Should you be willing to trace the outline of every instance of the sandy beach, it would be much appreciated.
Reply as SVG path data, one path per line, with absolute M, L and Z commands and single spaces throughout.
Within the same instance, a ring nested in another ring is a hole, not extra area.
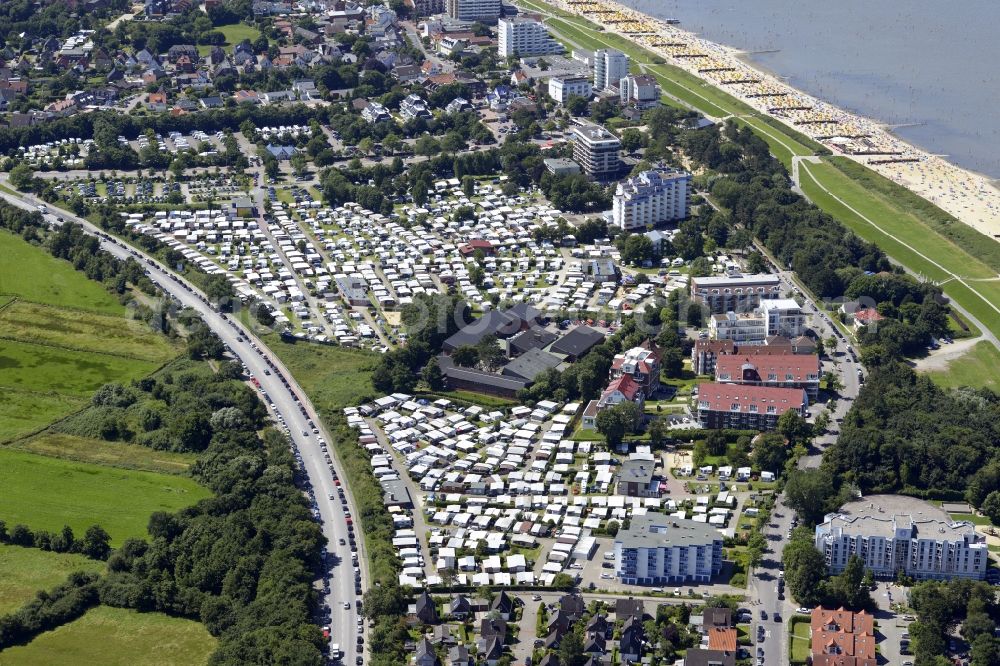
M 607 32 L 617 34 L 658 54 L 668 62 L 717 87 L 762 113 L 771 116 L 829 148 L 836 155 L 842 155 L 863 164 L 930 201 L 966 224 L 995 239 L 1000 241 L 1000 192 L 987 177 L 959 167 L 909 144 L 890 133 L 877 121 L 852 114 L 794 88 L 771 74 L 747 63 L 743 52 L 706 40 L 680 28 L 611 1 L 594 2 L 590 0 L 547 0 L 551 4 L 603 26 Z

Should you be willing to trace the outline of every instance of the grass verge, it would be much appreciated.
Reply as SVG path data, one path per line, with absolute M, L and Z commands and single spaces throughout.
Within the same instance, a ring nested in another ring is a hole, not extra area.
M 87 463 L 168 474 L 183 474 L 197 458 L 195 454 L 155 450 L 141 445 L 119 442 L 112 442 L 60 433 L 46 432 L 37 436 L 13 443 L 10 448 L 46 456 Z
M 963 386 L 968 386 L 978 388 L 988 388 L 1000 393 L 1000 351 L 994 345 L 987 341 L 980 341 L 960 357 L 950 361 L 945 369 L 933 371 L 927 373 L 936 384 L 946 388 L 953 388 Z

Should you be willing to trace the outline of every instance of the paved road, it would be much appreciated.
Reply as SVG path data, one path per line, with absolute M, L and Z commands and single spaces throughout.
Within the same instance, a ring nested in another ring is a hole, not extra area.
M 206 323 L 247 367 L 258 380 L 264 393 L 270 397 L 272 414 L 281 416 L 289 427 L 294 445 L 300 454 L 303 467 L 313 490 L 323 532 L 328 541 L 326 557 L 330 573 L 330 589 L 324 599 L 331 609 L 330 625 L 334 639 L 345 652 L 343 662 L 353 665 L 357 653 L 356 638 L 358 634 L 356 600 L 350 548 L 339 543 L 342 538 L 347 542 L 348 532 L 345 515 L 339 500 L 329 465 L 325 461 L 318 440 L 319 436 L 331 441 L 320 422 L 316 411 L 290 373 L 267 347 L 235 320 L 215 311 L 198 290 L 147 256 L 117 240 L 110 240 L 101 237 L 101 246 L 120 258 L 134 257 L 141 261 L 147 269 L 150 277 L 181 305 L 198 311 Z M 0 192 L 4 199 L 23 208 L 35 209 L 40 201 L 28 195 L 16 196 Z M 60 217 L 80 224 L 88 233 L 97 234 L 101 231 L 87 221 L 55 208 Z M 359 554 L 363 582 L 369 577 L 363 550 Z M 334 459 L 333 466 L 341 480 L 346 478 L 338 462 Z M 311 419 L 319 428 L 319 435 L 313 434 L 308 424 Z M 350 513 L 358 516 L 349 493 L 347 493 Z M 279 378 L 279 373 L 289 381 L 287 388 Z M 54 215 L 46 215 L 49 222 L 58 223 Z M 358 539 L 359 548 L 363 549 L 363 539 Z M 349 609 L 342 608 L 345 601 L 351 605 Z
M 784 495 L 778 498 L 770 524 L 763 530 L 769 544 L 761 566 L 754 569 L 748 584 L 749 600 L 754 614 L 751 636 L 755 641 L 752 651 L 756 657 L 758 647 L 764 648 L 764 664 L 785 664 L 789 663 L 789 639 L 785 624 L 797 606 L 788 594 L 779 600 L 778 583 L 781 573 L 781 551 L 787 540 L 787 535 L 792 527 L 794 512 L 784 504 Z M 821 463 L 822 452 L 837 440 L 839 433 L 839 420 L 843 419 L 860 389 L 859 371 L 862 367 L 855 359 L 855 352 L 848 339 L 843 339 L 826 312 L 820 310 L 808 297 L 807 292 L 794 274 L 788 271 L 778 271 L 785 292 L 797 290 L 807 297 L 803 308 L 810 318 L 809 325 L 823 341 L 833 336 L 837 341 L 837 347 L 831 358 L 829 354 L 823 362 L 822 372 L 833 371 L 843 385 L 831 417 L 831 421 L 826 433 L 814 438 L 813 450 L 799 460 L 800 468 L 816 467 Z M 764 640 L 756 643 L 757 625 L 765 628 Z M 822 405 L 813 405 L 813 414 L 822 411 Z M 783 618 L 781 624 L 774 621 L 775 611 Z M 767 620 L 760 619 L 761 610 L 767 612 Z

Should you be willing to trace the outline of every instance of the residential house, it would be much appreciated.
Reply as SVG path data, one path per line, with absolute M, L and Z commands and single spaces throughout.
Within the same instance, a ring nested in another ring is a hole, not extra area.
M 439 619 L 435 602 L 425 590 L 417 598 L 415 603 L 414 614 L 415 618 L 424 624 L 430 625 L 438 623 Z
M 290 160 L 297 152 L 296 146 L 280 146 L 269 144 L 266 147 L 267 152 L 280 161 Z
M 631 617 L 624 623 L 619 641 L 619 655 L 622 663 L 638 663 L 642 657 L 643 645 L 645 638 L 643 626 L 641 618 Z
M 873 666 L 877 665 L 876 638 L 874 632 L 874 619 L 872 615 L 864 611 L 856 613 L 840 608 L 836 610 L 817 607 L 811 612 L 811 647 L 812 665 L 817 666 Z
M 655 464 L 653 460 L 637 459 L 628 459 L 621 464 L 617 476 L 617 494 L 632 497 L 660 497 L 661 478 L 655 474 Z
M 728 652 L 699 648 L 687 649 L 683 662 L 684 666 L 735 666 L 736 662 L 736 652 Z
M 452 619 L 462 621 L 474 615 L 472 604 L 466 596 L 460 594 L 452 599 L 449 606 L 449 615 Z
M 448 656 L 448 666 L 473 666 L 473 660 L 466 645 L 455 645 L 449 649 Z
M 514 616 L 515 599 L 502 590 L 501 592 L 494 597 L 490 607 L 490 612 L 498 614 L 500 618 L 506 621 L 510 621 Z
M 624 375 L 629 375 L 642 390 L 645 396 L 651 396 L 660 388 L 661 358 L 661 353 L 653 341 L 645 340 L 642 344 L 614 357 L 610 372 L 611 379 L 616 379 Z
M 426 637 L 422 637 L 417 644 L 413 659 L 414 666 L 439 666 L 439 662 L 433 644 Z

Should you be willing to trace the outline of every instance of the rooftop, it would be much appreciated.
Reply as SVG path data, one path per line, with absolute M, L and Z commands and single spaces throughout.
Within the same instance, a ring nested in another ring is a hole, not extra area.
M 872 495 L 846 504 L 835 514 L 828 514 L 825 521 L 817 528 L 840 529 L 846 534 L 893 537 L 897 529 L 914 530 L 919 538 L 960 540 L 966 537 L 975 535 L 974 525 L 967 521 L 953 521 L 949 515 L 937 506 L 916 498 L 900 495 Z
M 659 514 L 649 514 L 632 517 L 629 528 L 618 532 L 615 541 L 625 548 L 656 548 L 685 547 L 711 544 L 715 541 L 721 541 L 722 537 L 718 530 L 706 524 Z

